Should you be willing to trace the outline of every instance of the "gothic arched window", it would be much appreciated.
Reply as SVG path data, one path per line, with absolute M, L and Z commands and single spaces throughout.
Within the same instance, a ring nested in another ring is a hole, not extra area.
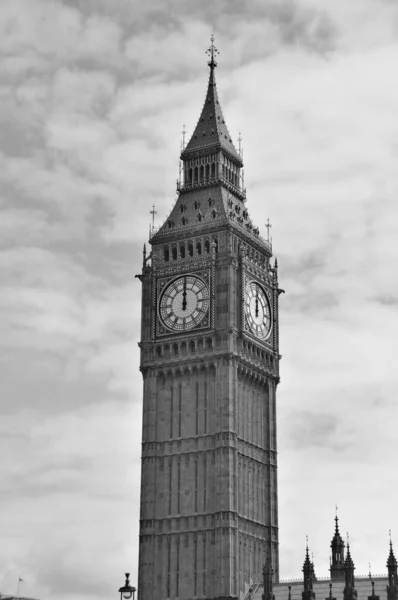
M 188 254 L 191 258 L 193 255 L 193 246 L 192 242 L 189 242 L 188 245 Z
M 163 256 L 165 262 L 168 262 L 169 260 L 169 251 L 168 247 L 164 247 Z
M 173 260 L 177 260 L 177 247 L 175 246 L 173 246 L 172 251 L 172 258 Z
M 185 258 L 185 244 L 181 243 L 183 244 L 180 244 L 180 256 L 181 258 Z
M 202 251 L 202 248 L 201 243 L 199 240 L 196 245 L 196 251 L 198 255 L 201 255 Z

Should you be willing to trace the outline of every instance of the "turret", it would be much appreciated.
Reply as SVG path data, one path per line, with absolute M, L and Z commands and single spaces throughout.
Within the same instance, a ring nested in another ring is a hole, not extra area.
M 354 576 L 355 566 L 350 553 L 350 547 L 348 542 L 347 544 L 347 555 L 344 564 L 344 570 L 345 584 L 343 596 L 344 600 L 352 600 L 356 599 L 357 595 L 357 591 L 355 589 L 355 580 Z
M 390 536 L 390 550 L 387 562 L 388 574 L 387 597 L 388 600 L 398 600 L 398 589 L 397 566 L 397 561 L 394 554 L 393 549 L 392 542 Z
M 314 573 L 314 566 L 310 559 L 309 554 L 308 544 L 307 543 L 306 551 L 306 555 L 302 570 L 303 572 L 303 576 L 304 590 L 302 593 L 302 600 L 315 600 L 315 592 L 313 591 Z
M 335 520 L 335 531 L 334 536 L 331 542 L 331 553 L 330 572 L 331 580 L 333 581 L 344 580 L 344 561 L 345 559 L 344 554 L 345 544 L 339 532 L 338 517 L 336 513 Z

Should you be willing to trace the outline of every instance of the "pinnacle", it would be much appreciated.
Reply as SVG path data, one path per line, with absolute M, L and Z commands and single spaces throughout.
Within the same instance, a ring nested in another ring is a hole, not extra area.
M 347 567 L 354 568 L 354 563 L 351 556 L 350 551 L 350 546 L 348 542 L 347 547 L 347 553 L 346 558 L 344 563 L 344 567 Z
M 333 538 L 331 542 L 331 546 L 333 550 L 339 548 L 337 547 L 344 548 L 345 544 L 340 534 L 339 529 L 339 524 L 338 517 L 336 514 L 335 519 L 335 530 Z
M 234 145 L 223 116 L 221 106 L 218 98 L 215 74 L 216 63 L 213 58 L 209 63 L 210 69 L 209 79 L 205 102 L 198 122 L 191 138 L 181 156 L 183 159 L 188 157 L 191 152 L 203 149 L 208 150 L 215 149 L 220 147 L 236 161 L 241 166 L 243 165 L 242 160 Z
M 389 555 L 387 561 L 387 567 L 396 567 L 397 565 L 397 561 L 394 554 L 393 549 L 392 542 L 390 538 L 390 550 Z
M 306 549 L 306 553 L 305 560 L 303 566 L 303 571 L 308 570 L 310 570 L 312 567 L 312 563 L 310 559 L 309 552 L 308 544 L 307 543 Z

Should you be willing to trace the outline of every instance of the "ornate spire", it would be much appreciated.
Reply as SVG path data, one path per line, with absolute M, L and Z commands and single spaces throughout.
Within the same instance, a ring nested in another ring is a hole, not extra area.
M 308 544 L 308 538 L 307 536 L 306 553 L 305 559 L 302 570 L 303 572 L 304 586 L 304 590 L 302 593 L 302 600 L 312 600 L 315 598 L 315 594 L 313 590 L 314 574 L 314 569 L 312 561 L 310 560 Z
M 207 52 L 210 59 L 208 62 L 210 68 L 210 72 L 207 92 L 205 102 L 198 123 L 190 140 L 181 154 L 181 158 L 184 160 L 190 157 L 194 151 L 206 150 L 213 151 L 223 150 L 226 154 L 238 167 L 242 167 L 243 163 L 238 151 L 236 150 L 224 119 L 218 97 L 215 76 L 215 68 L 217 64 L 215 57 L 218 51 L 214 44 L 214 36 L 212 35 L 211 40 L 211 44 Z
M 387 562 L 387 567 L 397 567 L 397 563 L 393 550 L 393 546 L 391 536 L 391 529 L 389 533 L 390 537 L 389 543 L 390 549 L 390 550 Z
M 355 589 L 355 581 L 354 576 L 355 566 L 351 556 L 349 543 L 347 541 L 347 555 L 344 564 L 345 585 L 344 592 L 343 596 L 344 600 L 352 600 L 357 597 L 357 593 Z
M 335 525 L 335 530 L 333 538 L 330 545 L 332 552 L 330 568 L 330 572 L 332 581 L 340 580 L 344 580 L 344 569 L 343 567 L 345 558 L 344 553 L 345 544 L 340 534 L 339 529 L 339 520 L 337 514 L 337 508 L 336 506 Z
M 388 600 L 398 600 L 398 582 L 397 565 L 397 561 L 394 554 L 392 541 L 391 536 L 391 530 L 390 533 L 390 540 L 389 544 L 390 548 L 388 559 L 387 558 L 388 577 L 387 596 Z

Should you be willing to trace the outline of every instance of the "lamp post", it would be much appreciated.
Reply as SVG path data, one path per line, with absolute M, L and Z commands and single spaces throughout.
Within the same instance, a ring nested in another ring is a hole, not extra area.
M 126 577 L 125 584 L 123 587 L 119 588 L 120 598 L 121 600 L 125 599 L 127 600 L 132 598 L 134 600 L 136 589 L 135 587 L 131 587 L 130 584 L 129 579 L 130 573 L 126 573 L 125 576 Z

